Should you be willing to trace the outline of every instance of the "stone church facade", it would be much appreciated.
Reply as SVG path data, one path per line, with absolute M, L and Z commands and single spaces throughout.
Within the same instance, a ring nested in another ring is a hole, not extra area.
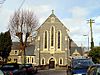
M 53 11 L 52 11 L 51 15 L 47 18 L 45 22 L 37 29 L 37 34 L 35 42 L 35 52 L 34 50 L 36 57 L 36 61 L 37 65 L 44 65 L 45 67 L 52 68 L 62 67 L 67 65 L 69 61 L 70 51 L 69 47 L 70 38 L 68 34 L 68 30 L 69 31 L 63 24 L 55 15 Z

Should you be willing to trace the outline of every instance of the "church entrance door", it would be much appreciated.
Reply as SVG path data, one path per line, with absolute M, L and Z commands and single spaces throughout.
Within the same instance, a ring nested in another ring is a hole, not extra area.
M 52 57 L 49 61 L 49 68 L 51 69 L 55 68 L 55 62 L 53 58 Z

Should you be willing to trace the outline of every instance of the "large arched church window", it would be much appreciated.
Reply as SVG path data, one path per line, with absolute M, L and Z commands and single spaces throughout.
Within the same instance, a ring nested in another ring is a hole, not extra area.
M 45 43 L 44 47 L 47 48 L 47 31 L 45 31 L 45 36 L 44 40 L 45 38 Z
M 60 43 L 61 39 L 60 34 L 61 34 L 59 30 L 58 32 L 58 48 L 60 48 Z
M 52 26 L 51 31 L 51 46 L 55 45 L 54 44 L 54 40 L 53 42 L 54 38 L 54 28 Z

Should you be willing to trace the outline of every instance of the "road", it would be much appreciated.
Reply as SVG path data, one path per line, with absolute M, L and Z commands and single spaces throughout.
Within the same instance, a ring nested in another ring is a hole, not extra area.
M 65 70 L 41 70 L 35 75 L 67 75 Z

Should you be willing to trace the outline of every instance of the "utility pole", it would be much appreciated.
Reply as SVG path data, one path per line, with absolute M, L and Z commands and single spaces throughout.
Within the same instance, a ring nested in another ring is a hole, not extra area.
M 92 51 L 94 46 L 93 37 L 92 26 L 92 25 L 94 22 L 95 21 L 91 19 L 87 21 L 90 23 L 90 27 L 91 37 L 91 49 Z

